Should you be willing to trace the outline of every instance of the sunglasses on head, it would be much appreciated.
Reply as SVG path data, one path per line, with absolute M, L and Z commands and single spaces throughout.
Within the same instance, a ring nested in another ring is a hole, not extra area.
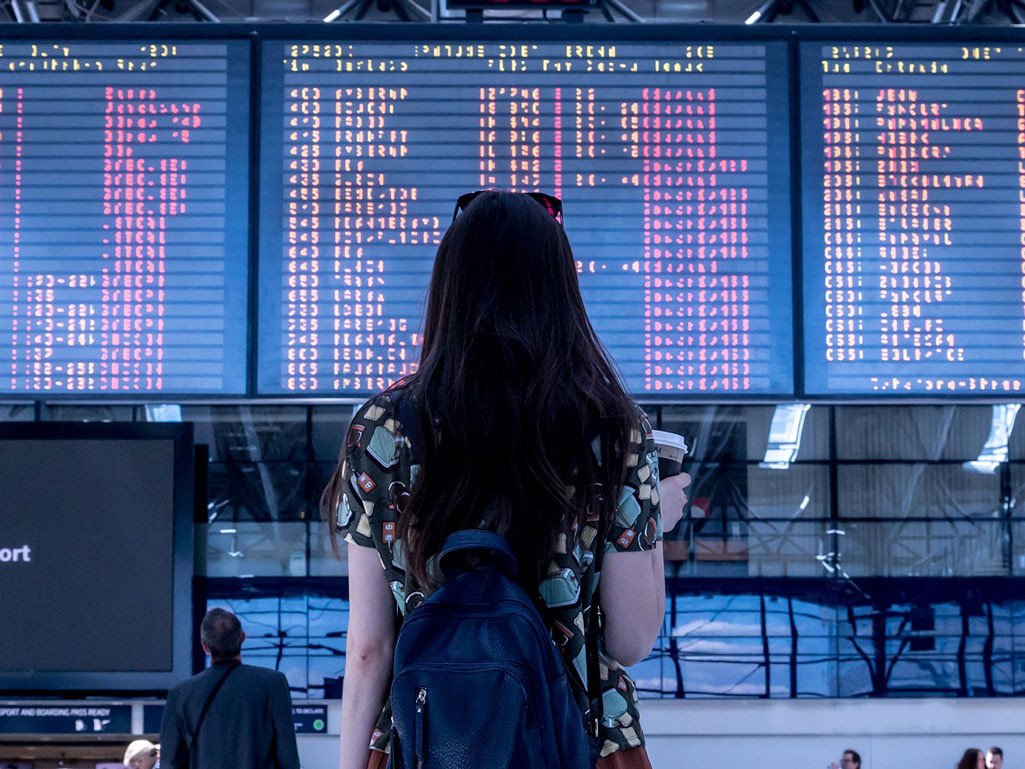
M 563 224 L 563 212 L 562 201 L 558 198 L 554 196 L 539 192 L 529 192 L 524 194 L 541 204 L 552 217 L 561 225 Z M 462 195 L 457 199 L 453 215 L 453 221 L 475 198 L 489 190 L 480 190 L 472 192 L 466 193 Z

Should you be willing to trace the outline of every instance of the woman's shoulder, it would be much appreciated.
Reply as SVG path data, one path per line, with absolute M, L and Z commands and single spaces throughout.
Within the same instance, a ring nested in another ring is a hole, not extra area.
M 631 426 L 631 443 L 643 443 L 652 436 L 652 427 L 650 419 L 644 409 L 638 404 L 634 402 Z
M 346 442 L 348 449 L 362 448 L 381 464 L 386 467 L 391 467 L 398 458 L 398 453 L 403 447 L 404 432 L 401 421 L 401 403 L 404 398 L 409 396 L 407 385 L 396 385 L 375 395 L 356 408 L 350 426 Z
M 651 423 L 643 409 L 634 403 L 635 412 L 631 426 L 626 459 L 627 485 L 639 488 L 639 484 L 644 484 L 653 467 L 657 469 L 657 457 Z
M 410 396 L 409 384 L 401 382 L 374 395 L 357 407 L 354 412 L 354 422 L 382 424 L 394 422 L 394 427 L 398 427 L 400 423 L 400 405 L 405 398 Z

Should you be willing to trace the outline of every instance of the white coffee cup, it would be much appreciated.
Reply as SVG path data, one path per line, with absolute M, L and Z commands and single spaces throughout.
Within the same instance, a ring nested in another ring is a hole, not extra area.
M 680 473 L 683 460 L 690 451 L 684 437 L 675 433 L 659 430 L 652 431 L 659 459 L 659 478 L 668 478 Z

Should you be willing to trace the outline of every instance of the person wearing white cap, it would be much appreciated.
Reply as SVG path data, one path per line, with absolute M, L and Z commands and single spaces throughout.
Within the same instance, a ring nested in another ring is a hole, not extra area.
M 124 766 L 130 769 L 159 769 L 159 745 L 154 744 L 147 740 L 142 739 L 134 741 L 127 747 L 123 761 Z

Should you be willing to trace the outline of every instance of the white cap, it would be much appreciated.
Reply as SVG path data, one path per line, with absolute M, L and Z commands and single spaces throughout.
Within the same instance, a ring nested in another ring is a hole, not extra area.
M 123 761 L 124 767 L 129 767 L 132 760 L 144 754 L 159 750 L 159 746 L 154 744 L 147 740 L 142 739 L 134 741 L 127 747 Z

